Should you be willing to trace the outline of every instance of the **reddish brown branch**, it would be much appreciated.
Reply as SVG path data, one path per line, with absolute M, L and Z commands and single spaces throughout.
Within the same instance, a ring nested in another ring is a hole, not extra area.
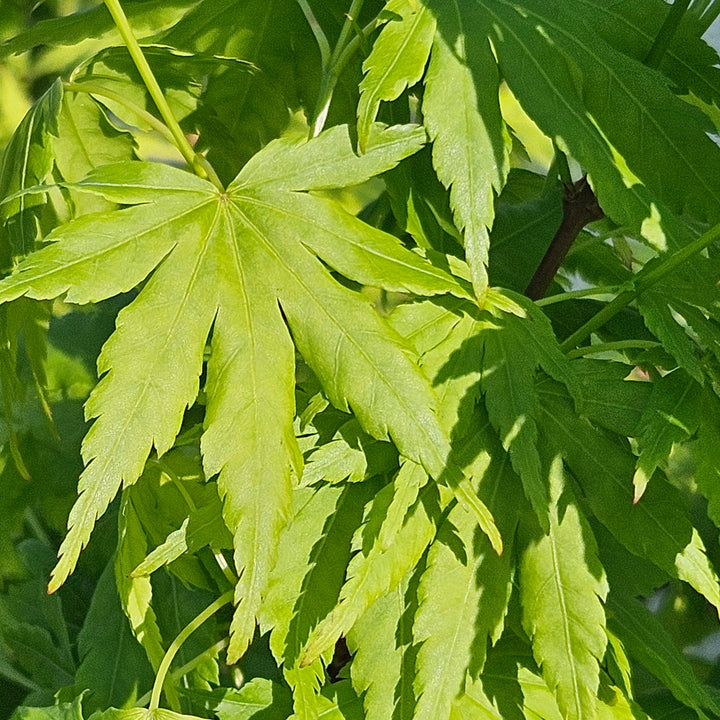
M 567 254 L 572 244 L 585 226 L 593 221 L 601 219 L 604 215 L 590 186 L 584 177 L 571 186 L 566 186 L 563 199 L 563 219 L 546 253 L 526 288 L 525 295 L 534 300 L 543 297 Z

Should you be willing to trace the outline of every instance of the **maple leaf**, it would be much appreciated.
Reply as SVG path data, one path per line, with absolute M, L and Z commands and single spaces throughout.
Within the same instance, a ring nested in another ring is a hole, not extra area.
M 86 417 L 95 420 L 82 445 L 85 468 L 49 589 L 55 591 L 73 569 L 95 523 L 120 488 L 136 482 L 153 447 L 160 456 L 172 447 L 185 411 L 196 399 L 206 343 L 212 337 L 207 372 L 207 406 L 201 447 L 207 476 L 217 475 L 227 525 L 235 535 L 235 562 L 239 575 L 230 656 L 239 658 L 254 633 L 256 615 L 276 553 L 277 538 L 287 519 L 293 475 L 301 474 L 302 462 L 293 431 L 295 345 L 318 376 L 330 400 L 340 409 L 354 411 L 365 430 L 380 439 L 392 438 L 403 455 L 423 464 L 436 479 L 444 472 L 449 443 L 435 415 L 433 391 L 401 342 L 367 302 L 335 280 L 325 265 L 357 282 L 410 293 L 469 295 L 464 286 L 386 234 L 368 226 L 324 197 L 295 192 L 356 184 L 390 168 L 425 143 L 424 131 L 411 125 L 376 132 L 363 156 L 354 155 L 346 127 L 335 127 L 308 143 L 287 139 L 271 143 L 249 163 L 224 193 L 208 182 L 171 167 L 137 161 L 102 167 L 74 186 L 128 207 L 113 213 L 84 216 L 52 232 L 49 246 L 31 256 L 0 284 L 0 299 L 65 297 L 70 303 L 96 302 L 145 283 L 137 298 L 118 315 L 117 328 L 98 358 L 100 381 L 86 405 Z M 493 521 L 480 501 L 465 489 L 465 497 L 491 528 Z

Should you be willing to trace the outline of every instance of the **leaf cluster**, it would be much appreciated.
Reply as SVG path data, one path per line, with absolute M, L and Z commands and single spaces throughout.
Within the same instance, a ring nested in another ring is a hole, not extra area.
M 48 78 L 7 141 L 0 165 L 0 514 L 0 673 L 12 699 L 2 710 L 16 720 L 358 719 L 393 720 L 720 717 L 717 654 L 708 649 L 720 607 L 717 546 L 720 511 L 720 78 L 718 52 L 701 38 L 720 10 L 717 1 L 611 0 L 186 0 L 134 2 L 75 3 L 70 14 L 42 19 L 13 12 L 14 32 L 0 32 L 0 69 L 22 84 L 18 62 Z M 542 260 L 572 228 L 558 271 Z M 589 201 L 577 223 L 570 207 Z

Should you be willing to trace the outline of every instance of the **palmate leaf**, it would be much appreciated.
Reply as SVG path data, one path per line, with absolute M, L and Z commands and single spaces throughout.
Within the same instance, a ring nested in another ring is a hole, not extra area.
M 65 93 L 63 99 L 58 120 L 58 137 L 53 139 L 55 165 L 63 180 L 72 183 L 80 180 L 90 171 L 100 166 L 133 159 L 134 141 L 129 133 L 119 131 L 112 127 L 98 105 L 88 94 Z M 75 215 L 112 209 L 112 204 L 100 196 L 70 190 L 70 194 L 73 202 Z
M 130 572 L 145 555 L 147 548 L 147 540 L 134 505 L 133 488 L 129 488 L 123 493 L 119 515 L 118 547 L 115 558 L 115 579 L 122 608 L 127 616 L 134 635 L 145 650 L 153 671 L 157 672 L 165 652 L 152 601 L 153 589 L 149 577 L 130 577 Z M 169 683 L 166 689 L 169 702 L 176 706 L 178 702 L 177 690 Z
M 357 621 L 348 635 L 348 648 L 354 654 L 350 669 L 353 686 L 362 694 L 366 717 L 390 718 L 400 720 L 411 717 L 414 709 L 413 676 L 413 656 L 411 624 L 413 605 L 409 580 L 405 578 L 394 589 L 378 598 L 372 605 Z
M 669 688 L 677 699 L 696 710 L 700 716 L 704 716 L 701 710 L 706 709 L 717 715 L 720 710 L 720 703 L 699 681 L 689 663 L 674 643 L 672 638 L 660 621 L 639 600 L 619 593 L 611 592 L 608 598 L 608 624 L 622 641 L 628 652 L 632 655 Z
M 342 424 L 331 440 L 322 443 L 311 449 L 311 454 L 306 460 L 302 481 L 302 485 L 311 485 L 317 482 L 338 483 L 347 479 L 351 482 L 361 481 L 367 477 L 393 472 L 397 466 L 397 452 L 390 443 L 380 442 L 363 432 L 355 419 Z
M 228 525 L 235 534 L 235 558 L 240 578 L 231 657 L 242 654 L 253 633 L 254 620 L 275 555 L 276 541 L 288 511 L 291 468 L 300 473 L 300 459 L 292 430 L 294 374 L 292 339 L 323 384 L 330 401 L 343 410 L 353 409 L 365 430 L 380 439 L 392 438 L 402 453 L 424 464 L 437 479 L 444 471 L 449 444 L 435 417 L 432 391 L 402 345 L 367 303 L 335 281 L 315 255 L 356 281 L 427 294 L 468 291 L 387 235 L 340 211 L 330 200 L 281 190 L 264 176 L 256 189 L 251 167 L 223 195 L 207 182 L 171 168 L 141 162 L 108 166 L 75 185 L 132 207 L 102 216 L 85 216 L 53 232 L 50 246 L 35 255 L 0 287 L 0 301 L 22 296 L 53 297 L 64 293 L 70 302 L 96 301 L 130 289 L 153 272 L 137 299 L 118 315 L 117 328 L 97 362 L 103 378 L 86 405 L 87 418 L 97 418 L 83 443 L 85 469 L 50 589 L 56 589 L 71 571 L 94 523 L 121 486 L 135 483 L 153 446 L 160 455 L 172 446 L 186 408 L 195 401 L 206 341 L 212 328 L 212 352 L 208 367 L 207 409 L 202 447 L 206 474 L 217 474 Z M 348 168 L 348 179 L 356 182 L 390 166 L 388 145 L 379 140 L 375 164 L 372 150 L 357 160 L 363 170 Z M 315 188 L 320 181 L 299 172 L 308 151 L 301 145 L 287 151 L 288 173 L 296 189 Z M 396 161 L 418 148 L 418 135 L 409 129 L 404 144 L 392 128 L 390 135 Z M 334 134 L 341 157 L 350 143 L 346 132 Z M 481 503 L 469 495 L 488 529 L 493 525 Z M 349 262 L 337 249 L 344 244 L 356 260 Z M 277 156 L 277 146 L 268 146 L 269 157 Z
M 85 706 L 92 711 L 108 707 L 132 707 L 142 694 L 148 691 L 152 683 L 153 673 L 144 651 L 131 632 L 127 618 L 122 609 L 115 584 L 114 569 L 110 562 L 101 576 L 95 588 L 86 618 L 78 637 L 78 650 L 81 660 L 75 676 L 76 687 L 91 690 Z
M 288 108 L 304 107 L 309 116 L 308 104 L 316 97 L 320 80 L 320 66 L 315 39 L 298 3 L 293 0 L 201 0 L 184 18 L 161 37 L 162 42 L 189 53 L 207 53 L 250 61 L 260 72 L 246 73 L 231 67 L 208 76 L 200 104 L 192 118 L 193 125 L 199 130 L 199 149 L 207 150 L 209 160 L 224 181 L 230 181 L 253 154 L 283 131 L 291 120 Z
M 50 707 L 27 707 L 21 706 L 17 708 L 11 716 L 13 720 L 83 720 L 82 693 L 72 700 L 72 702 L 58 703 Z
M 373 543 L 363 542 L 347 566 L 347 579 L 340 590 L 338 603 L 313 631 L 308 641 L 303 662 L 307 663 L 314 660 L 333 646 L 338 637 L 351 629 L 358 618 L 366 612 L 379 597 L 396 587 L 409 570 L 415 567 L 435 535 L 436 528 L 435 521 L 441 512 L 435 486 L 427 483 L 427 473 L 416 463 L 406 462 L 399 471 L 393 484 L 386 487 L 376 498 L 377 512 L 381 517 L 379 529 Z
M 520 570 L 523 624 L 533 644 L 533 653 L 550 688 L 554 690 L 564 718 L 595 718 L 595 699 L 600 677 L 599 663 L 603 657 L 607 641 L 605 630 L 605 615 L 602 603 L 608 591 L 607 579 L 598 558 L 595 540 L 566 481 L 561 456 L 556 456 L 549 467 L 549 480 L 551 503 L 549 532 L 530 539 L 522 555 Z
M 576 384 L 572 368 L 560 351 L 549 321 L 539 310 L 522 298 L 506 292 L 510 302 L 517 301 L 515 312 L 497 310 L 481 323 L 478 338 L 482 344 L 482 378 L 481 383 L 490 420 L 500 435 L 504 448 L 509 451 L 513 466 L 523 482 L 523 487 L 542 527 L 547 528 L 547 510 L 548 504 L 547 483 L 543 475 L 538 449 L 536 420 L 538 412 L 535 384 L 536 368 L 541 367 L 554 378 L 563 382 L 574 392 Z
M 109 39 L 119 40 L 120 36 L 107 9 L 102 5 L 80 12 L 39 22 L 23 32 L 0 44 L 0 58 L 34 49 L 39 45 L 57 46 L 75 44 L 90 37 L 97 38 L 105 36 Z M 168 28 L 175 24 L 197 4 L 200 0 L 151 0 L 140 5 L 129 5 L 126 11 L 135 33 L 142 38 Z
M 505 182 L 509 168 L 509 154 L 498 99 L 499 81 L 496 61 L 476 14 L 468 4 L 454 0 L 428 0 L 426 4 L 438 20 L 433 42 L 431 59 L 425 78 L 425 90 L 422 106 L 424 121 L 433 144 L 433 163 L 443 184 L 450 189 L 450 202 L 458 229 L 463 230 L 467 262 L 471 270 L 475 290 L 479 298 L 487 287 L 488 230 L 494 222 L 494 193 L 499 193 Z
M 547 488 L 541 472 L 537 444 L 535 375 L 539 367 L 565 384 L 575 396 L 580 394 L 579 386 L 571 365 L 561 352 L 547 317 L 533 304 L 515 293 L 491 289 L 485 296 L 485 310 L 479 313 L 470 306 L 459 305 L 444 309 L 431 302 L 398 308 L 395 325 L 423 348 L 426 343 L 430 346 L 421 359 L 424 371 L 432 380 L 440 400 L 439 414 L 442 422 L 455 440 L 461 440 L 472 420 L 472 412 L 461 411 L 461 403 L 468 407 L 483 394 L 491 423 L 500 435 L 504 448 L 509 451 L 513 467 L 522 480 L 524 490 L 542 525 L 547 523 Z M 465 465 L 458 456 L 456 462 Z
M 697 256 L 676 271 L 672 275 L 640 295 L 637 303 L 647 327 L 662 343 L 665 349 L 674 357 L 678 364 L 700 383 L 704 382 L 704 374 L 698 355 L 710 353 L 720 360 L 720 302 L 717 295 L 716 283 L 720 268 L 720 259 L 715 256 L 705 257 Z
M 586 23 L 608 43 L 628 55 L 642 61 L 646 58 L 669 9 L 663 0 L 630 0 L 620 3 L 609 0 L 579 0 Z M 688 13 L 684 18 L 661 61 L 660 68 L 675 84 L 682 93 L 689 90 L 708 103 L 717 103 L 720 98 L 720 70 L 717 66 L 718 52 L 701 38 L 702 32 L 695 27 L 694 17 Z
M 625 380 L 630 370 L 629 366 L 621 363 L 586 359 L 578 359 L 573 363 L 581 390 L 576 399 L 578 412 L 592 420 L 596 424 L 606 428 L 622 436 L 634 436 L 652 391 L 652 384 L 645 382 Z
M 352 536 L 362 519 L 363 506 L 377 489 L 377 485 L 370 482 L 353 484 L 343 489 L 337 486 L 325 486 L 318 489 L 302 488 L 295 491 L 293 499 L 293 521 L 281 536 L 278 553 L 278 560 L 271 577 L 266 599 L 261 608 L 261 625 L 272 628 L 270 647 L 277 661 L 283 664 L 285 677 L 293 689 L 294 709 L 300 719 L 318 718 L 323 704 L 318 693 L 324 677 L 323 666 L 320 658 L 301 666 L 302 649 L 312 629 L 335 605 L 349 559 Z M 332 647 L 322 657 L 328 663 L 332 655 Z
M 215 549 L 232 547 L 232 537 L 228 532 L 222 519 L 221 511 L 222 507 L 219 500 L 215 494 L 214 501 L 190 511 L 180 528 L 168 534 L 165 540 L 131 569 L 130 575 L 137 578 L 149 575 L 159 568 L 176 560 L 189 551 L 195 552 L 208 545 Z
M 257 677 L 244 683 L 241 689 L 221 687 L 216 689 L 211 693 L 203 694 L 202 698 L 220 720 L 252 720 L 252 718 L 263 718 L 267 720 L 286 720 L 291 713 L 292 708 L 290 694 L 285 686 L 277 682 L 261 677 Z
M 112 707 L 94 715 L 97 720 L 199 720 L 194 716 L 177 713 L 164 708 L 150 709 L 135 707 L 130 707 L 123 709 L 119 709 Z
M 706 387 L 702 398 L 701 411 L 703 421 L 700 426 L 696 448 L 697 454 L 697 464 L 696 481 L 700 492 L 708 499 L 708 515 L 716 525 L 720 525 L 720 399 Z
M 457 253 L 460 235 L 454 223 L 447 190 L 440 181 L 432 164 L 431 148 L 428 147 L 402 163 L 395 169 L 384 175 L 385 183 L 394 217 L 400 226 L 411 235 L 419 247 L 431 248 L 440 252 Z
M 562 216 L 561 188 L 559 183 L 551 189 L 544 188 L 545 177 L 514 168 L 508 175 L 507 183 L 496 203 L 495 216 L 490 238 L 489 281 L 493 285 L 524 292 L 561 222 Z

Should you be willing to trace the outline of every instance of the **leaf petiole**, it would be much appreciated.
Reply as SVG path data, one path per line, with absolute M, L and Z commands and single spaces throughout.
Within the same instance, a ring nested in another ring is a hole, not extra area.
M 350 8 L 347 13 L 340 35 L 334 49 L 330 55 L 326 36 L 321 29 L 317 32 L 315 28 L 317 21 L 308 6 L 308 12 L 304 9 L 307 4 L 306 0 L 298 0 L 315 35 L 321 52 L 322 72 L 322 79 L 316 107 L 313 114 L 312 137 L 316 136 L 323 130 L 336 84 L 340 74 L 349 60 L 364 40 L 367 34 L 376 28 L 380 22 L 379 15 L 371 21 L 363 28 L 358 28 L 357 18 L 362 8 L 364 0 L 353 0 Z M 357 33 L 350 39 L 353 29 Z
M 296 0 L 304 15 L 317 42 L 321 58 L 321 65 L 324 71 L 330 66 L 331 54 L 330 46 L 327 37 L 312 10 L 307 0 Z
M 574 349 L 567 353 L 568 357 L 572 358 L 576 358 L 607 352 L 637 349 L 644 350 L 652 349 L 656 347 L 661 347 L 660 342 L 631 339 L 625 340 L 595 344 Z
M 188 661 L 187 663 L 169 674 L 172 681 L 175 682 L 187 675 L 199 665 L 206 657 L 216 655 L 229 645 L 229 638 L 225 637 L 212 645 L 208 648 Z M 141 696 L 136 702 L 136 707 L 143 707 L 150 699 L 152 691 L 148 691 L 145 695 Z
M 622 286 L 598 286 L 565 292 L 541 298 L 535 301 L 536 305 L 542 307 L 570 300 L 581 298 L 591 297 L 599 295 L 616 295 L 620 290 Z
M 188 141 L 172 111 L 137 41 L 119 0 L 103 0 L 113 20 L 148 91 L 170 132 L 174 143 L 194 173 L 204 179 L 209 180 L 223 192 L 224 188 L 214 172 L 209 173 L 206 164 L 202 162 Z
M 221 608 L 232 602 L 234 590 L 229 590 L 218 598 L 199 614 L 179 633 L 166 652 L 161 662 L 157 672 L 150 699 L 149 710 L 153 711 L 158 709 L 162 689 L 171 663 L 180 648 L 190 635 Z

